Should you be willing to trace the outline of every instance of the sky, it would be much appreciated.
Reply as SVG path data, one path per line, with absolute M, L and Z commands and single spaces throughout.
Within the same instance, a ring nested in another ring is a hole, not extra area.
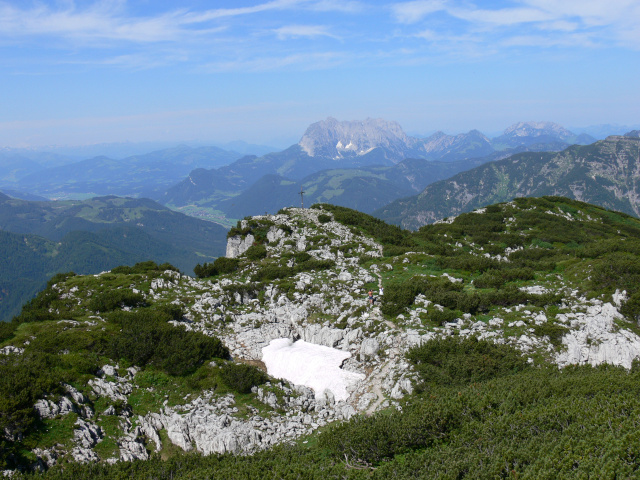
M 607 124 L 633 125 L 640 123 L 640 2 L 636 0 L 416 0 L 404 2 L 345 0 L 268 0 L 264 1 L 160 0 L 0 0 L 0 147 L 34 147 L 50 145 L 83 145 L 114 142 L 183 141 L 225 142 L 237 140 L 283 147 L 297 142 L 309 124 L 331 116 L 341 120 L 380 118 L 397 121 L 409 134 L 424 135 L 440 130 L 452 134 L 478 129 L 485 133 L 499 132 L 517 121 L 553 121 L 567 127 Z

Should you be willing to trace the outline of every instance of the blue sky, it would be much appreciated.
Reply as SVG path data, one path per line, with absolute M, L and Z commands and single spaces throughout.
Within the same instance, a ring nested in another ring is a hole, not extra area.
M 331 116 L 347 121 L 375 116 L 398 121 L 409 134 L 427 134 L 437 130 L 455 134 L 475 128 L 490 134 L 521 120 L 554 121 L 568 127 L 607 123 L 640 124 L 640 2 L 636 0 L 539 0 L 499 1 L 417 0 L 406 2 L 339 0 L 204 1 L 132 0 L 0 0 L 0 146 L 72 145 L 126 141 L 244 141 L 282 145 L 296 142 L 310 123 Z

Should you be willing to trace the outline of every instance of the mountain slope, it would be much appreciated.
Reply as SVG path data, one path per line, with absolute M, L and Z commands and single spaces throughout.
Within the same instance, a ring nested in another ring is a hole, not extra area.
M 614 137 L 585 146 L 573 146 L 559 153 L 522 153 L 497 162 L 492 162 L 428 186 L 423 192 L 416 196 L 398 200 L 376 212 L 376 216 L 407 228 L 417 228 L 424 224 L 497 202 L 510 200 L 515 197 L 549 195 L 560 195 L 622 211 L 636 216 L 640 215 L 640 140 L 632 137 Z
M 425 139 L 408 136 L 397 123 L 378 119 L 368 119 L 361 121 L 339 121 L 331 117 L 308 126 L 299 143 L 281 152 L 275 152 L 261 157 L 249 156 L 241 158 L 229 165 L 211 170 L 200 169 L 192 171 L 186 179 L 166 191 L 159 201 L 172 208 L 193 207 L 206 208 L 233 218 L 275 211 L 282 207 L 298 203 L 289 184 L 274 183 L 272 177 L 261 178 L 267 175 L 275 175 L 300 183 L 306 190 L 315 191 L 322 189 L 312 175 L 325 171 L 322 177 L 333 175 L 345 179 L 344 169 L 356 169 L 349 174 L 351 186 L 325 195 L 315 197 L 313 201 L 328 201 L 369 212 L 381 206 L 381 201 L 389 201 L 422 190 L 426 185 L 491 160 L 499 159 L 521 151 L 557 151 L 566 148 L 575 135 L 556 124 L 531 122 L 514 125 L 505 131 L 505 137 L 496 149 L 491 140 L 476 130 L 456 135 L 447 135 L 440 131 Z M 267 200 L 269 207 L 261 205 L 265 198 L 262 192 L 268 183 L 275 198 L 281 198 L 280 203 Z M 377 199 L 372 200 L 372 192 Z
M 0 322 L 9 321 L 13 316 L 18 314 L 22 305 L 44 287 L 48 280 L 56 273 L 73 271 L 79 274 L 96 274 L 121 265 L 132 265 L 137 262 L 171 260 L 177 265 L 193 268 L 202 258 L 184 249 L 178 248 L 150 236 L 138 228 L 131 226 L 107 228 L 94 232 L 76 231 L 68 233 L 55 242 L 36 235 L 25 235 L 12 233 L 0 230 L 0 248 L 3 254 L 0 264 Z
M 633 455 L 640 411 L 640 339 L 636 322 L 640 314 L 640 219 L 561 197 L 521 198 L 409 233 L 360 212 L 334 206 L 286 210 L 277 215 L 246 218 L 229 234 L 229 257 L 201 270 L 202 278 L 192 278 L 148 262 L 95 276 L 59 275 L 10 324 L 0 324 L 0 468 L 46 470 L 44 478 L 263 478 L 265 470 L 275 478 L 371 478 L 490 477 L 554 478 L 616 474 L 632 478 L 640 463 Z M 376 302 L 370 305 L 366 292 L 375 292 Z
M 127 265 L 146 260 L 171 263 L 180 269 L 189 272 L 199 263 L 210 261 L 224 254 L 226 230 L 221 226 L 172 211 L 148 199 L 131 199 L 115 197 L 98 197 L 87 201 L 45 202 L 32 202 L 14 199 L 0 193 L 0 230 L 3 234 L 3 242 L 0 246 L 6 258 L 0 269 L 0 289 L 4 292 L 0 301 L 0 320 L 6 320 L 28 298 L 34 295 L 52 275 L 58 272 L 72 270 L 78 273 L 97 273 L 121 265 Z M 28 245 L 41 245 L 35 251 Z
M 138 228 L 154 238 L 180 249 L 184 248 L 211 257 L 219 256 L 224 250 L 226 230 L 218 225 L 193 218 L 173 211 L 149 199 L 136 199 L 111 196 L 95 198 L 83 201 L 33 202 L 18 200 L 0 194 L 0 229 L 17 233 L 35 234 L 57 241 L 73 230 L 96 232 L 109 227 L 122 226 Z
M 304 197 L 307 205 L 314 203 L 330 203 L 356 209 L 369 214 L 396 199 L 420 191 L 429 184 L 482 163 L 482 159 L 472 161 L 440 162 L 421 159 L 407 159 L 392 166 L 373 166 L 358 168 L 332 169 L 319 171 L 297 181 L 292 180 L 279 175 L 269 174 L 264 176 L 238 194 L 226 199 L 220 190 L 223 185 L 232 189 L 228 182 L 220 178 L 218 170 L 192 172 L 188 180 L 180 183 L 170 191 L 177 196 L 184 192 L 189 200 L 195 204 L 216 208 L 221 211 L 229 218 L 237 218 L 265 213 L 274 213 L 282 208 L 301 204 L 300 189 L 304 191 Z M 218 193 L 210 195 L 211 190 Z

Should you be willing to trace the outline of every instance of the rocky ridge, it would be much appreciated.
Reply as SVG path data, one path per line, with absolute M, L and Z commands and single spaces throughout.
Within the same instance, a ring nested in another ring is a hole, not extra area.
M 381 408 L 399 405 L 399 400 L 412 391 L 413 372 L 403 354 L 411 347 L 439 336 L 472 336 L 517 346 L 534 364 L 542 358 L 554 360 L 558 365 L 610 363 L 630 368 L 633 360 L 640 357 L 640 337 L 619 325 L 619 307 L 626 301 L 625 292 L 617 292 L 611 302 L 582 296 L 569 281 L 551 274 L 522 288 L 534 295 L 552 291 L 562 294 L 562 312 L 555 319 L 568 328 L 558 345 L 549 336 L 536 334 L 536 328 L 551 321 L 544 310 L 523 304 L 505 308 L 484 319 L 468 314 L 438 326 L 425 322 L 426 313 L 442 307 L 420 294 L 410 307 L 391 319 L 385 318 L 377 305 L 369 306 L 366 291 L 374 288 L 380 301 L 385 301 L 381 289 L 392 275 L 420 271 L 425 255 L 408 252 L 391 258 L 383 256 L 383 245 L 355 228 L 336 221 L 330 212 L 320 209 L 288 209 L 281 214 L 255 217 L 240 222 L 238 234 L 228 238 L 227 257 L 243 257 L 259 238 L 264 243 L 268 260 L 293 267 L 297 261 L 295 255 L 305 253 L 314 259 L 334 262 L 330 269 L 303 272 L 259 284 L 251 280 L 265 267 L 258 262 L 246 262 L 239 272 L 209 280 L 196 279 L 170 270 L 147 284 L 132 285 L 132 290 L 155 302 L 168 301 L 181 304 L 187 312 L 181 321 L 174 321 L 174 326 L 222 338 L 236 361 L 261 362 L 263 348 L 275 339 L 301 340 L 350 353 L 342 368 L 365 376 L 350 392 L 348 400 L 336 402 L 330 391 L 315 392 L 305 386 L 274 382 L 253 389 L 252 396 L 260 407 L 240 405 L 235 395 L 208 390 L 183 398 L 182 402 L 153 407 L 144 415 L 133 415 L 129 409 L 113 407 L 131 402 L 133 393 L 154 390 L 140 385 L 140 370 L 105 364 L 88 386 L 94 404 L 100 399 L 109 399 L 110 407 L 96 412 L 87 405 L 87 394 L 67 385 L 63 395 L 38 401 L 34 407 L 42 419 L 77 416 L 71 443 L 33 451 L 43 469 L 65 456 L 79 462 L 146 460 L 152 451 L 160 451 L 169 442 L 186 451 L 246 454 L 306 435 L 329 422 L 347 420 L 356 414 L 370 414 Z M 117 418 L 117 454 L 109 457 L 96 453 L 96 449 L 107 437 L 99 418 Z M 455 243 L 455 249 L 508 262 L 514 248 L 494 257 L 479 245 Z M 70 302 L 82 302 L 83 292 L 58 286 L 59 293 Z M 21 355 L 21 345 L 2 348 L 3 355 Z M 452 274 L 439 274 L 451 284 L 463 281 Z M 98 316 L 91 321 L 98 328 L 103 320 Z M 67 328 L 82 328 L 81 322 L 70 323 Z

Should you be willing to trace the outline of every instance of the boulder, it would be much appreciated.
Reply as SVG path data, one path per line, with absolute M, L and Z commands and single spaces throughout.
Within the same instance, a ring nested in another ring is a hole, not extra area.
M 229 258 L 237 258 L 248 250 L 253 244 L 255 240 L 254 236 L 251 233 L 243 237 L 239 235 L 229 237 L 227 241 L 226 254 L 225 256 Z

